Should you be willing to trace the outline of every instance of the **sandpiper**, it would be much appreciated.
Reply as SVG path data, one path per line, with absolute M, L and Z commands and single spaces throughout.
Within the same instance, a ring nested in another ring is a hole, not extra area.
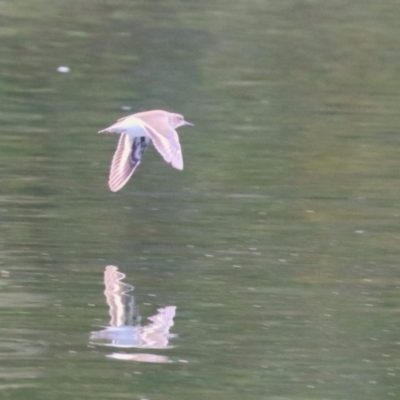
M 183 170 L 183 162 L 181 148 L 178 135 L 176 131 L 178 127 L 186 125 L 192 126 L 194 125 L 184 120 L 182 115 L 161 110 L 153 110 L 134 114 L 121 118 L 115 124 L 97 133 L 112 133 L 121 134 L 118 145 L 112 160 L 108 183 L 111 191 L 115 192 L 121 189 L 125 185 L 141 162 L 142 155 L 151 140 L 158 151 L 167 163 L 170 163 L 175 169 Z

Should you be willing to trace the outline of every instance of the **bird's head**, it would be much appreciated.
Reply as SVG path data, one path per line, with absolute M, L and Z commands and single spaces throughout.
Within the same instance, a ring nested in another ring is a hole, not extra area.
M 182 115 L 173 113 L 169 113 L 169 122 L 171 126 L 175 129 L 181 126 L 187 125 L 190 126 L 194 126 L 193 124 L 186 121 Z

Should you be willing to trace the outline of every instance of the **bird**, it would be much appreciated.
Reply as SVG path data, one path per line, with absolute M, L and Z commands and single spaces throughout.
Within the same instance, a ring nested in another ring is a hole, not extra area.
M 98 132 L 103 133 L 120 134 L 118 145 L 113 157 L 110 170 L 108 184 L 111 191 L 116 192 L 123 188 L 141 162 L 143 153 L 151 141 L 166 162 L 171 164 L 175 168 L 179 170 L 183 170 L 183 161 L 181 148 L 178 135 L 176 129 L 182 126 L 195 126 L 191 123 L 186 121 L 182 115 L 161 110 L 152 110 L 134 114 L 118 119 L 116 123 Z

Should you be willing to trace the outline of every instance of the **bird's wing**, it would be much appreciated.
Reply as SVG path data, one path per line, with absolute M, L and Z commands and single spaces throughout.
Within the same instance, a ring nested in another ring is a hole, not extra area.
M 179 170 L 183 170 L 183 161 L 181 148 L 178 135 L 176 131 L 165 124 L 159 129 L 152 128 L 150 125 L 143 121 L 144 126 L 155 147 L 167 163 L 171 163 L 173 167 Z
M 141 162 L 142 155 L 149 142 L 149 138 L 141 137 L 131 138 L 128 134 L 121 133 L 118 145 L 113 157 L 109 177 L 109 187 L 112 192 L 115 192 L 119 190 L 125 185 Z

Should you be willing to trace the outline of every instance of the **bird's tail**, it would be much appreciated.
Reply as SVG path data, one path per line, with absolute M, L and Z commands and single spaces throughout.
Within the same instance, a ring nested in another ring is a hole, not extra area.
M 121 133 L 120 131 L 112 130 L 111 128 L 108 128 L 98 131 L 99 134 L 117 134 Z

